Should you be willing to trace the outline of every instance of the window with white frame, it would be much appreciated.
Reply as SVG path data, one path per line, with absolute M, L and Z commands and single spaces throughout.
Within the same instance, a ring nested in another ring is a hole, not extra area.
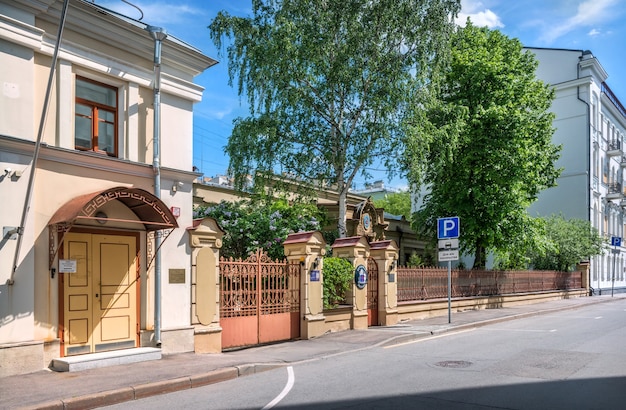
M 117 97 L 118 89 L 85 78 L 77 77 L 75 84 L 75 148 L 79 150 L 97 152 L 111 156 L 118 156 L 117 126 L 118 116 Z

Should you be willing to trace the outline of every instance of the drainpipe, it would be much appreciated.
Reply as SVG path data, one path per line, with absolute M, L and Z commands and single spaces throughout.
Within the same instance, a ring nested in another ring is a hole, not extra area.
M 586 146 L 587 162 L 586 166 L 587 174 L 587 193 L 585 198 L 587 207 L 588 219 L 592 226 L 594 222 L 593 217 L 596 217 L 592 213 L 591 203 L 590 199 L 591 195 L 591 173 L 591 150 L 590 146 L 592 141 L 590 126 L 591 128 L 591 112 L 589 103 L 580 97 L 580 86 L 577 86 L 577 99 L 581 102 L 586 105 L 586 116 L 587 122 L 586 126 L 587 134 L 587 142 Z M 588 52 L 589 51 L 582 51 L 577 67 L 577 79 L 580 79 L 580 71 L 581 73 L 580 63 Z M 591 287 L 591 272 L 593 263 L 590 257 L 587 282 Z M 599 272 L 595 272 L 598 277 L 598 289 L 600 289 L 599 280 Z
M 154 42 L 154 84 L 153 88 L 154 92 L 153 117 L 154 121 L 153 126 L 153 160 L 154 182 L 154 193 L 157 198 L 161 198 L 160 175 L 160 113 L 161 109 L 160 92 L 161 70 L 161 48 L 162 42 L 167 36 L 167 32 L 162 28 L 149 25 L 146 29 L 150 34 Z M 161 346 L 161 254 L 160 250 L 161 246 L 161 236 L 157 231 L 155 234 L 155 250 L 154 279 L 155 283 L 154 294 L 154 336 L 157 348 Z
M 26 193 L 20 224 L 17 230 L 17 240 L 13 263 L 10 277 L 5 284 L 9 285 L 13 285 L 21 248 L 24 230 L 30 206 L 34 184 L 35 170 L 37 165 L 43 132 L 49 106 L 49 102 L 58 59 L 58 55 L 65 23 L 68 7 L 69 0 L 65 0 L 63 4 L 54 51 L 52 59 L 46 91 L 36 140 Z

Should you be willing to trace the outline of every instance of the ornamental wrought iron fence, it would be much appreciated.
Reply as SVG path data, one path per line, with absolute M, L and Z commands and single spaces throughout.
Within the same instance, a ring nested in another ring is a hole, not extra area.
M 476 270 L 452 270 L 451 275 L 452 298 L 500 295 L 522 293 L 576 289 L 582 289 L 582 272 L 536 271 L 502 271 L 494 270 L 490 271 Z M 398 302 L 414 301 L 443 298 L 447 297 L 448 287 L 448 268 L 429 267 L 415 268 L 411 267 L 397 267 L 397 290 Z

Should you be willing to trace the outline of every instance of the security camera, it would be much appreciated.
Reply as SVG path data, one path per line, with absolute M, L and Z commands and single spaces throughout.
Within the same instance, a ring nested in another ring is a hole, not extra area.
M 7 169 L 6 167 L 4 171 L 7 175 L 11 174 L 12 170 L 9 166 Z

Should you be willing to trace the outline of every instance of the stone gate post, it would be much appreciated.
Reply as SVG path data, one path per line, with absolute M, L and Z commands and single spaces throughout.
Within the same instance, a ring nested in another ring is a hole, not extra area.
M 354 236 L 356 237 L 340 238 L 335 241 L 332 246 L 333 252 L 333 256 L 343 258 L 350 260 L 355 268 L 355 274 L 362 267 L 366 268 L 370 250 L 370 246 L 365 236 Z M 353 281 L 352 290 L 348 296 L 353 308 L 352 313 L 352 329 L 366 329 L 368 325 L 367 294 L 367 283 L 362 287 L 355 281 Z
M 220 317 L 219 266 L 219 250 L 222 245 L 223 230 L 219 227 L 214 218 L 195 219 L 192 227 L 188 228 L 190 239 L 189 243 L 192 248 L 191 260 L 191 321 L 194 328 L 194 351 L 198 353 L 218 353 L 222 351 Z
M 396 324 L 398 320 L 396 271 L 398 259 L 398 246 L 395 241 L 391 240 L 370 242 L 370 257 L 374 259 L 378 266 L 378 318 L 381 325 L 386 326 Z
M 300 284 L 301 297 L 300 304 L 300 337 L 305 340 L 322 335 L 324 332 L 325 318 L 323 314 L 322 282 L 323 278 L 323 257 L 326 251 L 326 243 L 321 233 L 317 231 L 290 234 L 284 242 L 284 252 L 289 262 L 298 262 L 302 266 Z
M 589 295 L 590 289 L 590 270 L 589 272 L 590 262 L 588 261 L 581 261 L 576 265 L 576 269 L 577 271 L 582 272 L 582 287 L 586 290 L 586 294 Z

